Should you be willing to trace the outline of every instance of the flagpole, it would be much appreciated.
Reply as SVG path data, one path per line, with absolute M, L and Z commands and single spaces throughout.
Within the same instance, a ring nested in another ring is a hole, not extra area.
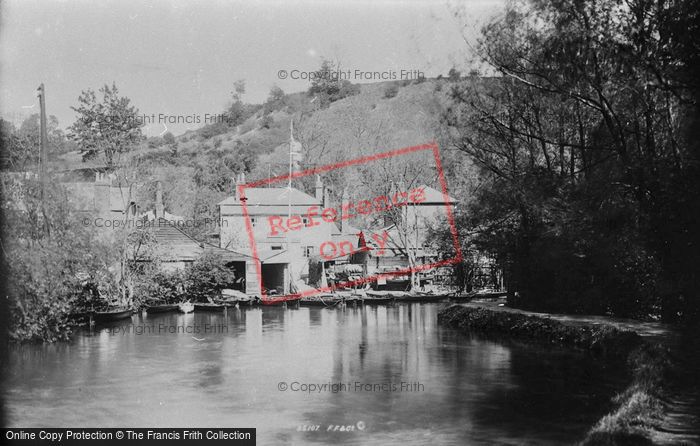
M 290 123 L 290 131 L 289 154 L 289 167 L 288 190 L 288 217 L 287 222 L 291 217 L 291 204 L 292 182 L 292 159 L 293 135 L 293 117 Z M 290 287 L 288 291 L 291 293 L 292 289 L 292 281 L 291 248 L 288 231 L 285 235 L 286 237 L 287 251 L 288 261 L 289 259 L 288 265 L 289 281 Z
M 289 167 L 288 190 L 288 218 L 292 217 L 291 216 L 291 200 L 292 178 L 292 162 L 293 164 L 292 148 L 294 139 L 293 138 L 293 118 L 290 122 L 290 132 L 289 155 Z

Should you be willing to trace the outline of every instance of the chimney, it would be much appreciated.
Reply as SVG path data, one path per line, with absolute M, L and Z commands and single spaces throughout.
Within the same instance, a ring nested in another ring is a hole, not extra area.
M 322 207 L 325 207 L 326 203 L 325 202 L 324 192 L 324 188 L 320 175 L 316 175 L 315 194 L 315 198 L 320 202 Z
M 156 181 L 156 188 L 155 211 L 155 215 L 156 219 L 164 217 L 164 207 L 162 193 L 162 185 L 160 181 Z

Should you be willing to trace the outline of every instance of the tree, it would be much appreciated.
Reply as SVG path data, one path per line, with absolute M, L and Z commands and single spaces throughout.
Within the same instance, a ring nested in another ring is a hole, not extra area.
M 100 101 L 92 89 L 82 91 L 78 99 L 79 105 L 71 108 L 78 114 L 77 120 L 70 128 L 70 137 L 79 143 L 81 152 L 85 160 L 95 158 L 100 154 L 104 154 L 106 166 L 113 169 L 119 162 L 119 156 L 123 153 L 128 151 L 143 138 L 141 130 L 143 123 L 139 118 L 138 111 L 131 103 L 130 99 L 120 96 L 117 88 L 114 83 L 112 86 L 105 85 L 97 91 L 102 95 Z
M 162 138 L 166 144 L 172 144 L 176 142 L 174 135 L 170 132 L 169 131 L 165 133 Z
M 387 232 L 379 235 L 387 237 L 389 246 L 397 250 L 407 259 L 410 276 L 411 288 L 418 287 L 418 276 L 415 271 L 418 264 L 418 251 L 424 247 L 428 229 L 424 220 L 416 208 L 415 203 L 421 202 L 418 194 L 414 194 L 418 187 L 430 182 L 435 174 L 434 166 L 431 168 L 430 157 L 426 151 L 373 162 L 360 167 L 357 184 L 361 187 L 355 187 L 355 201 L 371 199 L 378 197 L 388 197 L 389 205 L 381 206 L 385 208 L 379 212 L 372 212 L 362 225 L 369 228 L 381 228 Z
M 279 110 L 285 105 L 285 100 L 286 96 L 284 92 L 281 88 L 274 84 L 269 93 L 268 97 L 263 107 L 265 115 L 271 113 L 272 111 Z
M 241 124 L 254 114 L 258 110 L 260 106 L 256 106 L 244 103 L 243 98 L 246 89 L 244 80 L 239 80 L 234 83 L 234 91 L 231 93 L 232 101 L 227 111 L 227 118 L 226 122 L 229 127 L 235 127 Z
M 24 171 L 38 165 L 41 142 L 40 121 L 39 114 L 34 114 L 24 119 L 18 130 L 11 122 L 2 120 L 3 159 L 2 167 L 13 171 Z M 64 134 L 59 128 L 58 119 L 52 115 L 48 119 L 47 132 L 49 147 L 49 155 L 54 155 L 72 149 Z
M 454 84 L 445 117 L 456 147 L 468 154 L 481 168 L 483 186 L 471 210 L 481 247 L 496 253 L 507 270 L 512 292 L 517 290 L 527 305 L 566 311 L 591 311 L 641 317 L 662 313 L 698 317 L 698 301 L 688 299 L 700 283 L 700 275 L 689 266 L 699 262 L 700 235 L 695 224 L 700 203 L 697 127 L 698 84 L 690 80 L 698 71 L 697 55 L 677 31 L 679 25 L 698 29 L 698 13 L 690 2 L 659 2 L 645 0 L 607 2 L 532 2 L 526 7 L 512 7 L 484 28 L 478 54 L 501 77 L 472 79 Z
M 349 96 L 359 93 L 359 86 L 354 85 L 340 75 L 340 65 L 329 60 L 324 59 L 319 70 L 315 72 L 311 81 L 311 85 L 308 91 L 309 96 L 315 96 L 318 98 L 322 108 L 327 106 L 331 103 Z

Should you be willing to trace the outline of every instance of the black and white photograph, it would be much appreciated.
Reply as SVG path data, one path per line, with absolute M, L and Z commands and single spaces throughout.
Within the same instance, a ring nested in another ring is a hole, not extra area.
M 11 445 L 373 445 L 700 446 L 700 4 L 691 0 L 0 0 L 0 443 Z

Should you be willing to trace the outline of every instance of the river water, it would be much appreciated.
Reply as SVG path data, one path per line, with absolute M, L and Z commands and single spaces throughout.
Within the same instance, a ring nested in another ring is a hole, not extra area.
M 437 324 L 438 304 L 411 304 L 382 307 L 289 309 L 278 307 L 230 309 L 225 313 L 135 315 L 131 319 L 80 333 L 69 344 L 12 346 L 5 393 L 10 427 L 257 427 L 259 444 L 380 444 L 385 445 L 468 444 L 570 444 L 576 442 L 603 415 L 612 408 L 611 397 L 625 387 L 626 377 L 619 372 L 623 367 L 562 350 L 471 336 Z M 313 383 L 320 391 L 307 392 Z

